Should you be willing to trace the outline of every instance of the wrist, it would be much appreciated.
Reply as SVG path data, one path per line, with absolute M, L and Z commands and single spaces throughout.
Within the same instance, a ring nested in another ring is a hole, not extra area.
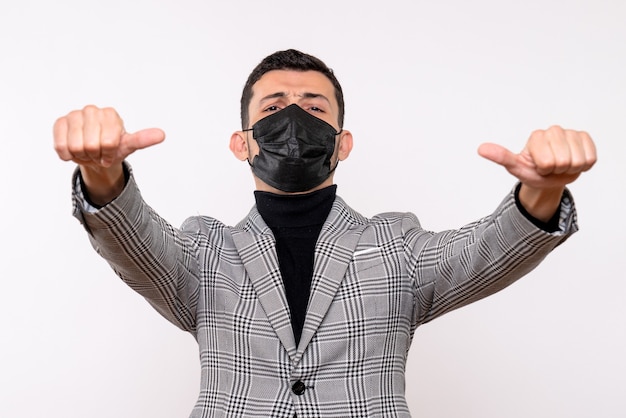
M 88 195 L 89 200 L 99 206 L 103 206 L 115 199 L 122 191 L 126 183 L 123 165 L 121 163 L 108 167 L 80 165 L 80 172 L 83 184 L 85 188 L 84 192 Z
M 518 197 L 520 203 L 531 216 L 543 222 L 548 222 L 554 215 L 559 208 L 564 190 L 564 186 L 560 186 L 552 188 L 535 188 L 522 184 L 519 190 Z

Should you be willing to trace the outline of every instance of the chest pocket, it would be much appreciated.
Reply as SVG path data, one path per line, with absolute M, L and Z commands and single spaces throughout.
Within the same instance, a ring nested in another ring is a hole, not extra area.
M 387 320 L 402 314 L 408 302 L 412 307 L 412 291 L 406 273 L 402 255 L 397 253 L 387 253 L 381 248 L 370 248 L 356 251 L 338 293 L 338 297 L 342 298 L 345 303 L 349 303 L 353 309 L 361 310 L 366 318 L 379 318 Z

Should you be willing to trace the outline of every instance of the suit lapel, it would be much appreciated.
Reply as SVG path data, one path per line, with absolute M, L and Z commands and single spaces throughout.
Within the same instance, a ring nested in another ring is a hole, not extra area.
M 295 341 L 290 319 L 290 314 L 281 277 L 276 249 L 275 240 L 272 233 L 256 210 L 254 208 L 243 228 L 233 228 L 232 237 L 256 292 L 259 301 L 272 327 L 290 356 L 293 360 L 296 353 Z
M 315 248 L 315 256 L 314 269 L 311 287 L 311 292 L 305 321 L 295 360 L 299 361 L 307 346 L 318 329 L 326 314 L 344 277 L 364 227 L 361 216 L 352 212 L 345 204 L 341 198 L 337 197 L 329 215 L 323 227 Z

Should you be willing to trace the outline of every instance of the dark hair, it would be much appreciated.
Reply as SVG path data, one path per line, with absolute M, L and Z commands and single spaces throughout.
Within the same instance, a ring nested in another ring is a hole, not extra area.
M 330 80 L 334 87 L 336 99 L 338 103 L 338 119 L 339 127 L 342 128 L 344 120 L 344 102 L 342 89 L 340 84 L 332 71 L 326 64 L 316 57 L 309 55 L 293 49 L 278 51 L 264 58 L 254 69 L 250 74 L 243 89 L 241 100 L 241 115 L 242 129 L 247 129 L 249 121 L 249 107 L 253 94 L 252 87 L 265 73 L 274 70 L 316 71 L 322 73 Z

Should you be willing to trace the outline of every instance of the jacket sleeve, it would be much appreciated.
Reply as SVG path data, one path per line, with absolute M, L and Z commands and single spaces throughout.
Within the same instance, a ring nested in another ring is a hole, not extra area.
M 107 261 L 119 277 L 133 289 L 146 298 L 151 305 L 166 318 L 181 329 L 195 333 L 196 319 L 196 309 L 199 292 L 199 271 L 195 255 L 197 246 L 194 235 L 174 228 L 154 212 L 143 200 L 134 179 L 130 166 L 126 165 L 129 174 L 127 183 L 122 193 L 113 201 L 101 208 L 90 207 L 81 187 L 78 168 L 73 177 L 73 198 L 74 215 L 83 225 L 95 250 Z
M 567 189 L 562 198 L 557 230 L 550 232 L 539 228 L 520 211 L 515 202 L 514 192 L 509 193 L 493 214 L 458 229 L 436 233 L 426 233 L 414 224 L 415 219 L 405 219 L 404 230 L 408 241 L 410 273 L 415 280 L 415 325 L 427 322 L 448 312 L 500 291 L 531 271 L 557 246 L 578 230 L 576 213 L 573 200 Z

